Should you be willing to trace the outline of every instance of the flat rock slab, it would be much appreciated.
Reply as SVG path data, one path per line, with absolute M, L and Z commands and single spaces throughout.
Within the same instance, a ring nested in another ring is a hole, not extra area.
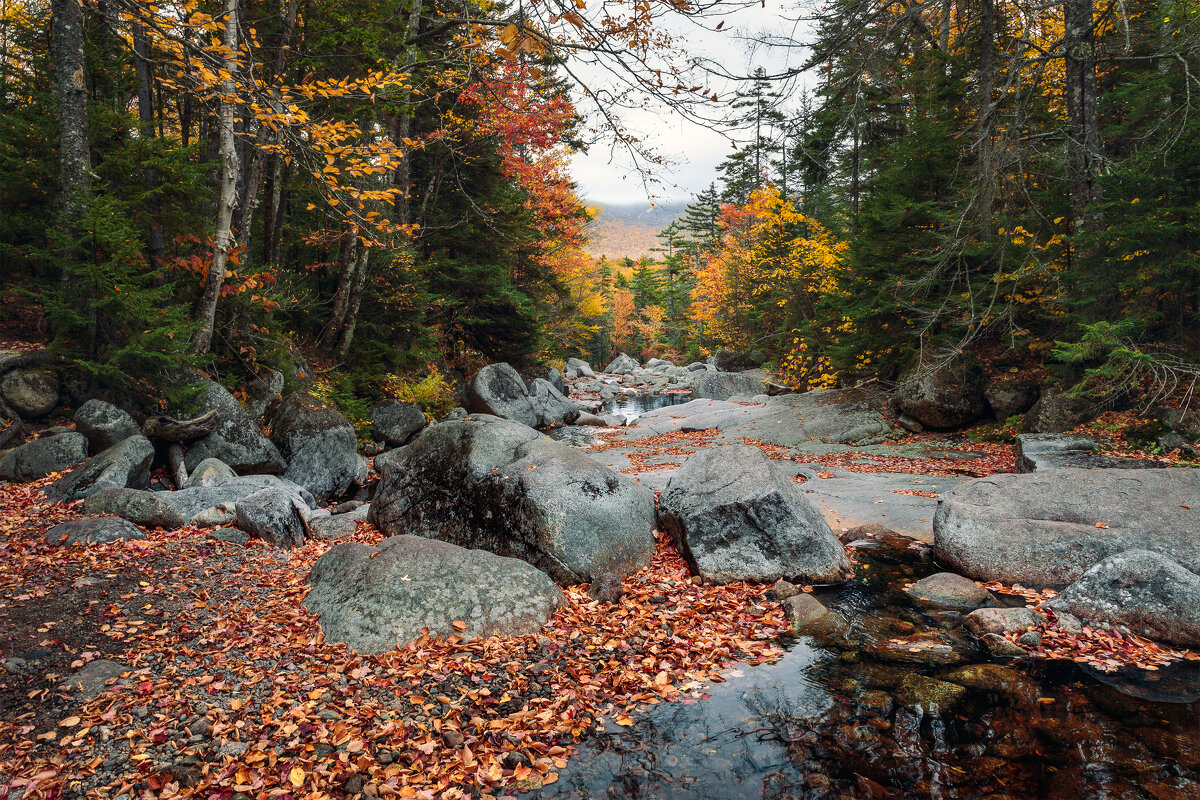
M 550 577 L 525 562 L 417 536 L 393 536 L 374 547 L 356 543 L 337 544 L 317 561 L 309 578 L 312 589 L 303 604 L 318 617 L 326 641 L 344 642 L 359 653 L 381 654 L 420 637 L 425 629 L 431 635 L 472 637 L 497 635 L 512 636 L 538 632 L 565 598 Z
M 1003 474 L 975 480 L 945 495 L 934 520 L 935 556 L 942 565 L 972 578 L 1039 586 L 1066 586 L 1104 558 L 1130 549 L 1148 550 L 1166 555 L 1193 572 L 1200 573 L 1200 469 L 1129 470 L 1067 468 L 1029 474 Z
M 146 533 L 134 524 L 118 517 L 93 517 L 66 522 L 52 527 L 46 532 L 45 537 L 48 542 L 63 545 L 86 544 L 104 544 L 126 539 L 146 539 Z

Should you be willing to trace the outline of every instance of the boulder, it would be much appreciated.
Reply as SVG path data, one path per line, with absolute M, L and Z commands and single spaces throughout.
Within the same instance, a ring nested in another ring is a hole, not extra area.
M 670 361 L 658 358 L 651 358 L 645 363 L 644 368 L 653 372 L 660 372 L 664 373 L 676 366 Z
M 537 416 L 524 382 L 515 369 L 506 363 L 497 363 L 486 366 L 478 371 L 467 386 L 465 401 L 467 412 L 488 414 L 523 424 L 532 428 L 537 426 Z
M 537 427 L 548 427 L 572 424 L 576 421 L 580 414 L 578 407 L 564 396 L 553 384 L 546 380 L 538 378 L 532 381 L 530 385 L 530 399 L 537 417 Z
M 699 399 L 725 400 L 736 395 L 756 395 L 762 393 L 764 389 L 763 381 L 748 373 L 704 371 L 706 372 L 696 372 L 690 380 L 694 398 Z
M 308 537 L 309 529 L 306 517 L 307 508 L 297 496 L 277 488 L 266 488 L 244 497 L 237 502 L 237 526 L 244 531 L 257 536 L 279 547 L 290 548 L 302 545 Z
M 136 489 L 111 487 L 98 490 L 87 497 L 81 508 L 82 513 L 92 515 L 109 515 L 119 517 L 145 527 L 156 527 L 171 530 L 183 527 L 185 523 L 179 511 L 165 496 L 171 493 L 159 493 Z
M 16 369 L 5 374 L 0 384 L 0 394 L 13 410 L 26 419 L 45 417 L 57 406 L 59 398 L 59 380 L 56 372 L 52 370 L 34 369 Z
M 1043 390 L 1038 400 L 1029 410 L 1024 419 L 1023 430 L 1028 433 L 1062 433 L 1094 417 L 1095 411 L 1087 400 L 1065 394 L 1058 388 L 1052 387 Z
M 349 542 L 334 546 L 316 562 L 308 580 L 312 587 L 303 604 L 318 617 L 324 637 L 328 642 L 343 642 L 359 653 L 379 654 L 419 638 L 426 630 L 430 635 L 474 637 L 523 635 L 538 632 L 563 601 L 563 594 L 547 576 L 525 562 L 422 537 L 405 535 L 389 537 L 374 547 Z
M 361 485 L 367 476 L 367 463 L 357 452 L 357 437 L 352 425 L 337 409 L 309 394 L 299 393 L 288 396 L 282 403 L 273 420 L 271 438 L 289 464 L 282 477 L 305 487 L 319 500 L 340 496 L 353 486 Z
M 138 435 L 141 431 L 138 425 L 128 413 L 112 404 L 98 399 L 90 399 L 78 408 L 74 415 L 77 430 L 86 437 L 93 453 L 98 453 L 129 437 Z
M 356 533 L 361 516 L 349 513 L 343 514 L 335 514 L 325 518 L 310 521 L 310 530 L 312 538 L 324 541 L 334 541 L 351 537 Z
M 24 482 L 40 479 L 52 473 L 62 471 L 81 463 L 87 459 L 88 442 L 82 433 L 69 432 L 55 436 L 43 437 L 26 443 L 4 453 L 0 458 L 0 479 Z
M 233 528 L 220 528 L 210 532 L 208 535 L 210 539 L 214 539 L 232 545 L 244 545 L 248 543 L 251 537 L 243 531 Z
M 1200 494 L 1200 470 L 1186 469 L 1131 470 L 1067 468 L 1029 474 L 1000 474 L 963 484 L 943 495 L 934 518 L 935 556 L 941 565 L 976 579 L 1039 586 L 1066 586 L 1102 559 L 1130 549 L 1152 550 L 1174 558 L 1190 570 L 1200 572 L 1200 515 L 1193 509 Z
M 577 358 L 567 358 L 565 365 L 565 369 L 577 377 L 588 378 L 592 378 L 596 377 L 594 370 L 589 363 Z
M 688 457 L 659 496 L 658 524 L 670 534 L 693 573 L 708 582 L 723 583 L 738 581 L 773 582 L 781 578 L 807 583 L 841 583 L 851 566 L 844 549 L 821 514 L 788 476 L 777 470 L 759 448 L 740 444 L 700 451 Z
M 945 609 L 965 611 L 992 604 L 994 599 L 990 592 L 971 580 L 952 573 L 941 572 L 922 578 L 904 591 L 920 605 Z
M 984 393 L 986 378 L 983 370 L 977 359 L 969 356 L 956 356 L 934 367 L 918 362 L 908 369 L 901 377 L 892 398 L 898 409 L 928 428 L 944 430 L 957 428 L 982 418 L 986 414 L 987 405 Z
M 248 404 L 246 408 L 247 413 L 252 419 L 256 419 L 274 411 L 280 401 L 280 393 L 284 390 L 285 380 L 283 373 L 272 370 L 266 378 L 257 377 L 246 384 L 245 389 Z
M 726 349 L 719 349 L 713 354 L 712 362 L 718 372 L 740 372 L 761 367 L 767 358 L 760 350 L 738 351 Z
M 227 464 L 239 473 L 258 473 L 279 474 L 288 467 L 275 445 L 263 434 L 254 420 L 233 396 L 222 386 L 212 381 L 204 381 L 197 414 L 203 414 L 215 409 L 219 419 L 218 428 L 192 444 L 186 453 L 185 464 L 189 471 L 194 470 L 204 459 L 215 458 Z
M 406 444 L 426 426 L 426 415 L 418 405 L 387 399 L 370 410 L 373 439 L 394 447 Z
M 520 373 L 527 383 L 529 392 L 533 395 L 533 382 L 539 379 L 549 382 L 559 393 L 566 395 L 568 391 L 562 375 L 557 368 L 549 366 L 536 366 L 525 369 Z
M 783 599 L 782 605 L 789 622 L 796 633 L 802 633 L 830 613 L 826 607 L 810 594 L 800 592 Z
M 1104 468 L 1119 469 L 1139 469 L 1162 468 L 1165 464 L 1146 460 L 1099 455 L 1099 444 L 1090 437 L 1082 435 L 1054 434 L 1022 434 L 1017 437 L 1017 470 L 1022 473 L 1074 467 L 1092 469 Z
M 919 708 L 926 714 L 939 714 L 951 711 L 961 702 L 966 693 L 966 688 L 957 684 L 939 680 L 917 674 L 909 674 L 901 681 L 896 694 L 896 699 L 902 706 Z
M 146 533 L 131 522 L 115 517 L 92 517 L 66 522 L 53 526 L 46 532 L 45 537 L 50 543 L 67 545 L 82 544 L 96 544 L 109 543 L 125 539 L 146 539 Z
M 688 372 L 709 371 L 709 365 L 704 362 L 691 362 L 683 368 Z
M 191 488 L 215 486 L 236 479 L 238 474 L 228 465 L 216 458 L 210 458 L 198 463 L 181 488 Z
M 1200 576 L 1160 553 L 1143 550 L 1129 550 L 1109 557 L 1094 565 L 1069 586 L 1044 605 L 1051 610 L 1067 612 L 1093 624 L 1119 625 L 1138 635 L 1186 648 L 1200 648 Z
M 1017 607 L 983 608 L 970 612 L 964 619 L 964 626 L 974 635 L 981 638 L 989 634 L 1001 636 L 1008 634 L 1020 634 L 1037 627 L 1045 621 L 1045 616 L 1030 607 Z
M 1014 416 L 1026 413 L 1037 401 L 1041 392 L 1040 383 L 1035 379 L 1027 377 L 1001 376 L 990 381 L 984 391 L 984 395 L 996 419 L 1002 423 Z
M 214 479 L 221 477 L 219 470 L 214 469 L 206 474 L 211 481 L 203 484 L 189 482 L 182 490 L 158 493 L 160 497 L 175 506 L 186 523 L 204 527 L 226 523 L 228 508 L 235 508 L 243 498 L 265 489 L 277 490 L 294 496 L 302 507 L 310 509 L 316 506 L 316 500 L 308 490 L 292 482 L 273 475 L 226 476 L 219 480 Z
M 605 373 L 622 375 L 632 373 L 634 370 L 639 368 L 638 362 L 627 354 L 622 353 L 613 359 L 603 371 Z
M 525 560 L 563 584 L 588 583 L 610 572 L 622 578 L 648 564 L 654 552 L 654 495 L 625 476 L 605 468 L 577 449 L 550 439 L 523 425 L 485 415 L 466 420 L 438 423 L 407 447 L 385 470 L 367 517 L 386 535 L 412 533 Z
M 46 496 L 53 501 L 62 502 L 83 498 L 103 488 L 143 488 L 148 486 L 149 471 L 154 455 L 153 445 L 143 436 L 137 435 L 125 439 L 79 465 L 67 475 L 47 487 L 45 491 Z
M 236 503 L 231 501 L 221 501 L 215 505 L 198 512 L 189 520 L 189 524 L 206 529 L 217 528 L 235 523 L 237 508 Z

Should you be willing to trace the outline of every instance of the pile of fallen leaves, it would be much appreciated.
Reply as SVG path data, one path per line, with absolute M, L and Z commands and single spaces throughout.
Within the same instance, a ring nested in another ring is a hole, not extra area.
M 639 439 L 622 439 L 620 431 L 613 434 L 601 434 L 602 441 L 590 449 L 601 451 L 616 448 L 628 448 L 634 451 L 629 454 L 631 466 L 620 470 L 625 473 L 635 474 L 679 467 L 682 462 L 676 461 L 666 461 L 651 463 L 650 459 L 665 456 L 676 456 L 685 457 L 694 453 L 699 449 L 713 446 L 713 441 L 720 433 L 716 428 L 697 431 L 667 433 Z
M 1131 443 L 1126 437 L 1128 431 L 1144 427 L 1151 422 L 1134 411 L 1109 411 L 1102 414 L 1092 421 L 1075 427 L 1069 433 L 1086 435 L 1095 439 L 1101 444 L 1103 452 L 1108 455 L 1155 462 L 1170 465 L 1184 465 L 1193 466 L 1195 462 L 1184 458 L 1180 450 L 1163 453 L 1150 453 Z
M 1200 654 L 1189 650 L 1170 648 L 1140 636 L 1115 630 L 1084 625 L 1080 632 L 1071 632 L 1058 626 L 1054 613 L 1051 609 L 1041 608 L 1042 612 L 1048 616 L 1048 621 L 1039 627 L 1042 642 L 1037 646 L 1028 649 L 1033 657 L 1055 660 L 1069 660 L 1086 665 L 1104 672 L 1112 672 L 1129 667 L 1152 671 L 1182 660 L 1200 662 Z M 1007 635 L 1014 642 L 1019 634 Z
M 616 605 L 589 600 L 583 585 L 566 589 L 568 601 L 539 635 L 468 640 L 425 637 L 382 656 L 362 656 L 324 641 L 316 621 L 301 605 L 312 564 L 332 545 L 315 541 L 287 553 L 255 541 L 245 546 L 226 545 L 193 528 L 153 532 L 144 540 L 59 548 L 44 541 L 45 528 L 74 514 L 68 509 L 43 502 L 36 486 L 0 486 L 0 615 L 38 615 L 45 597 L 89 590 L 90 582 L 134 571 L 120 592 L 90 599 L 78 620 L 44 620 L 45 648 L 67 647 L 72 669 L 102 655 L 127 667 L 124 677 L 90 701 L 53 683 L 30 691 L 35 708 L 0 722 L 0 796 L 185 797 L 325 798 L 365 793 L 375 797 L 488 797 L 505 787 L 530 790 L 555 781 L 574 745 L 605 718 L 623 726 L 639 708 L 678 697 L 736 663 L 774 661 L 782 653 L 772 642 L 787 625 L 779 605 L 762 600 L 762 587 L 748 584 L 697 587 L 665 536 L 650 567 L 624 581 L 626 596 Z M 362 522 L 354 540 L 375 543 L 381 534 Z M 63 629 L 84 623 L 91 627 L 72 640 Z

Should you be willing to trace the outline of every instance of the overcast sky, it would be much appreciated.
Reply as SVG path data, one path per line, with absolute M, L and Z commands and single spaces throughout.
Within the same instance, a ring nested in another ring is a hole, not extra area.
M 648 141 L 670 164 L 666 170 L 655 169 L 662 182 L 650 188 L 651 198 L 630 161 L 619 152 L 614 155 L 608 142 L 600 141 L 572 159 L 571 172 L 584 199 L 600 203 L 631 203 L 687 199 L 717 180 L 716 167 L 733 149 L 727 136 L 687 120 L 661 104 L 652 104 L 649 108 L 624 115 L 627 127 Z M 744 39 L 764 30 L 803 38 L 803 33 L 786 17 L 795 15 L 796 1 L 766 0 L 765 5 L 732 7 L 721 32 L 704 31 L 685 20 L 671 20 L 669 29 L 689 55 L 707 57 L 721 64 L 732 73 L 747 74 L 758 64 L 775 73 L 800 63 L 804 54 L 798 50 L 751 48 Z M 595 70 L 577 67 L 583 80 L 602 83 L 605 78 Z M 582 99 L 576 100 L 580 111 L 594 119 L 595 111 Z M 715 80 L 711 85 L 725 93 L 735 91 L 736 86 Z

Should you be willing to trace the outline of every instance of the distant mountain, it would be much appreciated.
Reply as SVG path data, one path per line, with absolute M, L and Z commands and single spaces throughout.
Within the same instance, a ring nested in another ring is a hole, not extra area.
M 606 256 L 610 259 L 625 257 L 636 258 L 653 254 L 652 249 L 658 246 L 657 233 L 674 219 L 682 214 L 687 204 L 685 200 L 662 203 L 652 207 L 647 203 L 627 204 L 600 204 L 602 209 L 600 216 L 592 224 L 587 252 L 594 257 Z

